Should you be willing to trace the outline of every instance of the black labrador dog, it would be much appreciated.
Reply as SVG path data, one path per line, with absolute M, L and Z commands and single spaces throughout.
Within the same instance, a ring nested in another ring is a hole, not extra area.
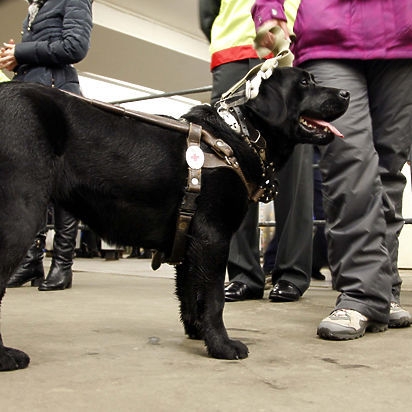
M 171 262 L 179 218 L 189 210 L 189 221 L 183 234 L 184 246 L 176 263 L 176 292 L 180 302 L 181 319 L 188 337 L 204 340 L 210 356 L 223 359 L 239 359 L 248 357 L 248 348 L 241 342 L 229 338 L 222 319 L 224 303 L 224 280 L 230 239 L 241 223 L 251 198 L 256 201 L 264 194 L 270 200 L 272 178 L 268 172 L 282 167 L 297 143 L 327 144 L 339 132 L 327 123 L 346 112 L 349 100 L 349 92 L 317 86 L 310 73 L 294 68 L 279 68 L 261 82 L 257 95 L 239 100 L 238 104 L 232 104 L 247 86 L 242 87 L 216 108 L 205 105 L 196 106 L 178 121 L 160 116 L 160 123 L 127 113 L 121 113 L 52 88 L 34 84 L 13 82 L 0 84 L 0 299 L 4 296 L 7 280 L 19 265 L 41 226 L 48 203 L 53 202 L 60 204 L 105 239 L 116 244 L 135 246 L 158 250 L 163 261 Z M 30 358 L 22 351 L 4 346 L 0 336 L 0 371 L 26 368 Z M 190 125 L 201 131 L 200 143 L 190 142 L 186 131 Z M 204 157 L 208 159 L 188 166 L 188 146 L 195 146 L 192 158 Z M 185 201 L 193 195 L 186 206 Z

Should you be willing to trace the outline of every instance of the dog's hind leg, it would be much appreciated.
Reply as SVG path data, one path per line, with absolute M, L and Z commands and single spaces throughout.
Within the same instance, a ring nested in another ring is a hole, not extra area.
M 203 338 L 209 354 L 213 357 L 221 359 L 242 359 L 248 357 L 248 347 L 241 342 L 229 339 L 223 320 L 224 296 L 224 281 L 229 241 L 215 243 L 198 241 L 191 237 L 188 242 L 184 264 L 177 268 L 177 293 L 180 300 L 181 317 L 187 334 L 192 338 Z
M 176 294 L 180 303 L 180 308 L 181 320 L 184 326 L 185 332 L 190 339 L 202 339 L 202 335 L 200 327 L 200 323 L 198 317 L 198 307 L 197 309 L 198 302 L 196 296 L 196 289 L 193 276 L 190 276 L 187 264 L 183 263 L 176 266 Z

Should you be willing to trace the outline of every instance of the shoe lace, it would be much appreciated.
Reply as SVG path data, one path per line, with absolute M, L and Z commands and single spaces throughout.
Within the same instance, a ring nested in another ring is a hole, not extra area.
M 332 312 L 330 316 L 337 317 L 345 317 L 345 318 L 349 316 L 348 310 L 346 309 L 337 309 Z
M 329 316 L 334 317 L 341 318 L 350 319 L 353 317 L 362 319 L 366 319 L 366 317 L 362 314 L 354 310 L 350 309 L 338 309 L 334 311 L 333 311 L 331 315 Z

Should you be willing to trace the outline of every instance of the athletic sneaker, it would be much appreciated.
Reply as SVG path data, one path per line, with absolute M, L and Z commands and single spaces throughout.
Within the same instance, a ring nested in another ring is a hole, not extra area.
M 409 327 L 411 324 L 411 316 L 409 312 L 401 307 L 398 303 L 394 302 L 391 302 L 390 309 L 389 328 L 396 328 Z
M 348 340 L 360 338 L 364 335 L 366 331 L 373 332 L 381 332 L 386 330 L 388 326 L 387 324 L 379 323 L 372 321 L 357 311 L 348 309 L 338 309 L 333 311 L 330 315 L 322 320 L 318 326 L 317 333 L 320 338 L 331 340 Z

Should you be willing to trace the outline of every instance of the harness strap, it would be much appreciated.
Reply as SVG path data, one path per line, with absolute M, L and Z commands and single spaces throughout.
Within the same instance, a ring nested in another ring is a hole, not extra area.
M 127 116 L 168 129 L 179 131 L 183 133 L 189 133 L 190 124 L 174 119 L 153 114 L 126 109 L 122 107 L 96 100 L 87 98 L 67 91 L 61 91 L 65 93 L 106 111 L 118 114 L 123 116 Z M 227 164 L 223 162 L 216 162 L 220 167 L 225 166 L 230 166 L 232 170 L 236 171 L 244 183 L 248 191 L 249 198 L 256 203 L 256 185 L 251 183 L 247 182 L 230 146 L 222 140 L 216 138 L 205 130 L 201 129 L 201 139 L 212 148 L 219 157 L 224 159 Z M 211 168 L 212 161 L 212 156 L 206 156 L 208 160 L 202 167 Z
M 186 236 L 189 229 L 192 218 L 194 215 L 197 208 L 196 200 L 200 192 L 201 184 L 201 170 L 202 165 L 196 169 L 188 164 L 188 178 L 187 185 L 179 211 L 176 228 L 174 241 L 172 251 L 170 255 L 167 259 L 167 263 L 174 265 L 179 263 L 183 260 L 186 244 Z M 200 148 L 200 144 L 202 132 L 202 127 L 191 122 L 189 126 L 189 131 L 187 139 L 187 143 L 188 149 L 193 146 Z
M 84 97 L 68 91 L 61 90 L 61 91 L 78 99 L 86 102 L 105 111 L 118 114 L 122 116 L 128 116 L 132 118 L 136 118 L 147 123 L 149 123 L 168 129 L 179 131 L 183 133 L 187 133 L 189 128 L 188 124 L 173 118 L 132 110 L 126 109 L 120 106 L 118 106 L 108 103 Z
M 203 166 L 205 168 L 225 167 L 230 168 L 237 173 L 248 191 L 248 198 L 255 202 L 257 186 L 256 184 L 248 182 L 245 177 L 235 156 L 234 156 L 232 148 L 223 141 L 223 140 L 215 138 L 214 136 L 203 130 L 202 135 L 204 142 L 215 151 L 215 155 L 209 153 L 205 153 L 205 162 Z
M 166 257 L 157 251 L 153 254 L 152 267 L 154 270 L 158 269 L 162 263 L 167 263 L 172 265 L 176 265 L 182 262 L 185 254 L 187 235 L 191 222 L 197 208 L 196 200 L 200 193 L 201 181 L 201 172 L 202 168 L 214 168 L 223 167 L 228 168 L 236 172 L 247 189 L 249 197 L 252 201 L 257 201 L 262 194 L 261 190 L 254 184 L 248 183 L 240 167 L 231 147 L 224 142 L 205 131 L 199 126 L 191 123 L 187 140 L 188 150 L 192 146 L 200 147 L 201 140 L 204 140 L 216 153 L 203 153 L 204 158 L 204 162 L 198 169 L 188 166 L 188 178 L 187 185 L 179 211 L 172 251 L 169 257 Z
M 197 208 L 196 200 L 200 192 L 201 186 L 201 168 L 207 168 L 226 167 L 236 172 L 245 186 L 248 192 L 248 198 L 256 203 L 262 195 L 262 189 L 258 188 L 256 184 L 247 181 L 233 152 L 232 148 L 224 141 L 215 137 L 206 131 L 200 126 L 192 123 L 188 124 L 178 120 L 165 117 L 126 109 L 121 107 L 95 100 L 86 98 L 70 92 L 64 91 L 63 92 L 109 112 L 131 117 L 171 130 L 176 130 L 183 133 L 187 133 L 187 143 L 188 149 L 191 147 L 198 147 L 200 152 L 204 155 L 204 160 L 199 167 L 190 167 L 188 164 L 188 176 L 187 185 L 179 211 L 174 241 L 170 256 L 166 259 L 163 253 L 156 251 L 153 255 L 151 267 L 155 270 L 159 268 L 162 263 L 166 262 L 173 265 L 181 263 L 184 257 L 186 242 L 186 237 L 193 217 Z M 200 143 L 202 139 L 216 154 L 203 153 L 200 148 Z

